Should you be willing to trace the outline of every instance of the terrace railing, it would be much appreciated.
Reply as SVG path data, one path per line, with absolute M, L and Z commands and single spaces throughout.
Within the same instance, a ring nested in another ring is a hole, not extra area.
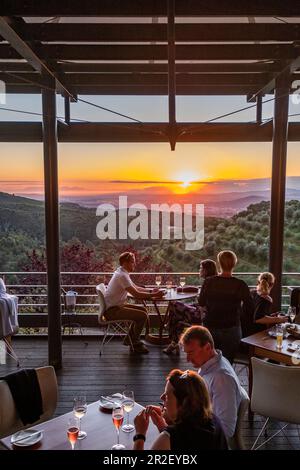
M 47 327 L 47 286 L 46 281 L 47 277 L 46 272 L 0 272 L 0 277 L 4 277 L 8 292 L 17 296 L 19 301 L 19 320 L 20 326 L 29 327 Z M 71 289 L 77 291 L 76 302 L 76 314 L 82 326 L 97 326 L 98 298 L 94 287 L 101 282 L 108 282 L 113 272 L 61 272 L 61 278 L 62 283 L 61 286 L 65 291 Z M 199 272 L 136 272 L 131 275 L 136 283 L 151 287 L 155 287 L 155 276 L 159 273 L 162 277 L 162 287 L 164 287 L 167 279 L 172 279 L 173 285 L 179 285 L 179 276 L 185 276 L 187 284 L 199 284 Z M 285 310 L 289 306 L 290 293 L 290 289 L 300 284 L 300 272 L 294 272 L 290 273 L 284 272 L 283 277 L 286 283 L 282 287 L 282 309 Z M 244 279 L 251 289 L 255 286 L 256 279 L 259 273 L 255 272 L 235 272 L 236 276 Z M 62 296 L 62 312 L 64 312 L 63 294 Z M 299 278 L 299 283 L 295 282 Z

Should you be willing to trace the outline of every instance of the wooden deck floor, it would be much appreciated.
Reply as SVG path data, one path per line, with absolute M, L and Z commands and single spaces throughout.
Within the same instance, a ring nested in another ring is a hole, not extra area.
M 79 337 L 73 338 L 65 338 L 63 344 L 63 369 L 57 372 L 59 388 L 59 399 L 56 416 L 72 410 L 72 401 L 75 394 L 85 393 L 89 403 L 98 400 L 100 395 L 119 392 L 128 387 L 134 390 L 136 401 L 144 405 L 157 403 L 164 388 L 165 378 L 168 372 L 174 368 L 186 369 L 192 366 L 185 361 L 185 356 L 182 352 L 180 357 L 163 355 L 161 347 L 150 345 L 150 351 L 148 355 L 139 356 L 129 355 L 127 347 L 123 346 L 120 340 L 113 340 L 105 347 L 103 356 L 99 357 L 99 338 L 85 338 L 86 344 Z M 36 367 L 47 365 L 47 338 L 27 338 L 15 337 L 14 342 L 14 347 L 19 356 L 22 367 Z M 263 448 L 270 449 L 300 450 L 300 434 L 299 427 L 289 426 L 283 435 L 282 433 Z M 243 425 L 243 433 L 246 446 L 250 448 L 255 439 L 262 424 L 263 418 L 256 416 L 252 427 L 250 427 L 246 416 Z M 0 365 L 1 376 L 13 371 L 17 370 L 15 362 L 8 357 L 6 364 Z M 243 386 L 247 389 L 248 383 L 246 370 L 237 365 L 237 371 Z M 270 427 L 277 428 L 278 423 L 272 423 Z

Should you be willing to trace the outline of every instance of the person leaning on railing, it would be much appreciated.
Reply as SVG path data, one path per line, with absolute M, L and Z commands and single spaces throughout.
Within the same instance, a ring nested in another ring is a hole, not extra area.
M 160 434 L 152 445 L 152 450 L 173 450 L 177 451 L 190 450 L 227 450 L 228 446 L 224 432 L 218 419 L 213 415 L 211 402 L 205 381 L 194 371 L 183 371 L 176 369 L 171 371 L 167 378 L 165 390 L 161 398 L 164 402 L 164 406 L 163 411 L 160 407 L 154 406 L 149 406 L 138 414 L 134 421 L 136 432 L 134 438 L 134 450 L 143 450 L 149 423 L 150 417 Z
M 140 354 L 148 353 L 148 350 L 140 338 L 140 336 L 144 326 L 148 320 L 147 311 L 145 307 L 125 303 L 129 292 L 134 298 L 143 300 L 152 299 L 161 299 L 164 293 L 158 289 L 149 290 L 145 288 L 137 286 L 130 278 L 130 273 L 134 271 L 135 267 L 135 255 L 130 252 L 125 252 L 120 255 L 119 260 L 120 265 L 113 275 L 104 294 L 106 307 L 105 316 L 106 320 L 129 320 L 133 321 L 133 326 L 129 332 L 132 342 L 133 348 L 132 352 Z M 126 337 L 123 344 L 130 345 L 130 340 Z

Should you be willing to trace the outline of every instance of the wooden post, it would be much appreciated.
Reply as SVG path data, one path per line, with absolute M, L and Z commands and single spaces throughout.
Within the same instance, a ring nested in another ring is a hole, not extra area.
M 172 152 L 175 150 L 176 140 L 176 82 L 175 55 L 175 0 L 168 0 L 168 93 L 169 115 L 169 139 Z
M 64 96 L 64 102 L 65 118 L 65 122 L 68 126 L 70 123 L 70 100 L 69 96 Z
M 263 95 L 259 94 L 256 99 L 256 122 L 259 124 L 263 123 L 262 122 L 262 96 Z
M 61 326 L 61 303 L 60 280 L 59 238 L 59 212 L 58 189 L 57 137 L 56 104 L 56 99 L 55 84 L 53 79 L 49 79 L 49 89 L 42 89 L 43 132 L 44 164 L 45 198 L 45 216 L 46 238 L 47 272 L 48 294 L 48 354 L 49 364 L 58 369 L 62 367 L 62 349 Z
M 271 203 L 270 232 L 269 270 L 275 275 L 276 279 L 275 285 L 271 292 L 273 299 L 273 307 L 275 312 L 281 309 L 283 253 L 284 231 L 285 201 L 286 169 L 288 126 L 289 95 L 290 83 L 290 73 L 281 74 L 276 80 L 275 97 L 275 103 L 273 123 L 273 140 L 272 163 Z

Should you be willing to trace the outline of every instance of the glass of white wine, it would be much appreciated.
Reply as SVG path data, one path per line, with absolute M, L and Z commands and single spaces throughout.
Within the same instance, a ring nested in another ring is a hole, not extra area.
M 296 307 L 292 307 L 290 306 L 287 313 L 292 324 L 294 322 L 296 315 Z
M 161 285 L 162 279 L 161 275 L 157 275 L 155 278 L 155 283 L 157 286 L 158 287 Z
M 183 275 L 181 278 L 180 276 L 179 282 L 181 287 L 183 288 L 185 286 L 186 282 L 186 279 Z
M 122 426 L 122 430 L 125 432 L 131 432 L 135 429 L 134 425 L 130 424 L 129 419 L 129 412 L 133 410 L 135 401 L 134 400 L 134 392 L 130 390 L 124 390 L 123 393 L 122 405 L 127 414 L 127 423 Z
M 78 395 L 80 396 L 75 396 L 74 401 L 73 412 L 75 416 L 79 419 L 79 427 L 78 440 L 83 439 L 87 436 L 86 432 L 81 430 L 81 421 L 82 417 L 86 414 L 87 410 L 87 405 L 86 396 L 84 395 Z

